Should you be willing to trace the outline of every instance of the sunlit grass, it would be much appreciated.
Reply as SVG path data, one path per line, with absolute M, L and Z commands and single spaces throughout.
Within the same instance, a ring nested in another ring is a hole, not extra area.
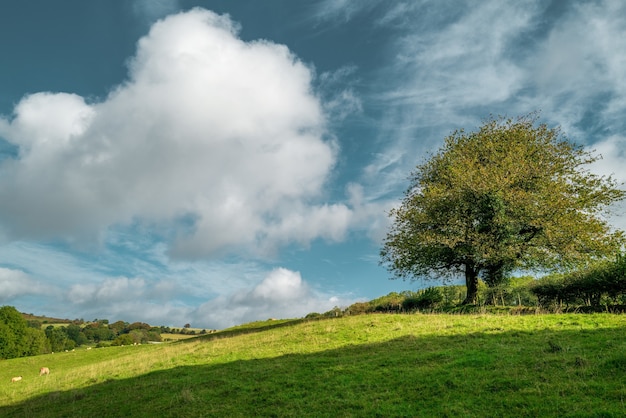
M 577 315 L 371 315 L 312 321 L 270 321 L 252 324 L 175 343 L 95 349 L 3 361 L 0 375 L 0 416 L 58 417 L 63 416 L 170 416 L 174 417 L 229 416 L 538 416 L 622 416 L 626 414 L 626 316 L 605 314 Z M 40 366 L 50 367 L 51 375 L 38 377 Z M 22 382 L 9 383 L 13 375 L 23 375 Z
M 163 341 L 174 341 L 188 339 L 197 337 L 197 335 L 188 334 L 168 333 L 160 333 L 161 337 Z

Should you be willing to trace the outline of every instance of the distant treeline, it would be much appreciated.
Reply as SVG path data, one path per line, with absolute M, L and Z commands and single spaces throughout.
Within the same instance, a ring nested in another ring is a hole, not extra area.
M 9 306 L 0 307 L 0 358 L 4 359 L 73 350 L 78 346 L 87 345 L 99 347 L 113 345 L 128 345 L 144 343 L 151 341 L 161 341 L 160 328 L 137 322 L 131 324 L 121 321 L 109 324 L 107 320 L 98 320 L 88 323 L 84 323 L 80 320 L 70 321 L 67 325 L 51 324 L 44 327 L 41 320 L 27 319 L 13 307 Z
M 129 324 L 123 321 L 119 321 L 109 324 L 107 320 L 95 320 L 97 321 L 82 324 L 76 323 L 72 323 L 66 326 L 48 325 L 44 330 L 46 337 L 50 341 L 51 351 L 71 350 L 77 346 L 86 345 L 95 345 L 95 347 L 140 344 L 152 341 L 161 341 L 160 328 L 145 323 L 137 322 Z M 30 321 L 32 327 L 37 327 L 38 323 Z
M 192 335 L 197 333 L 186 324 L 183 328 L 156 327 L 142 322 L 129 323 L 122 321 L 111 323 L 105 319 L 97 319 L 87 323 L 83 319 L 67 320 L 49 318 L 21 313 L 11 306 L 2 306 L 0 310 L 0 359 L 5 359 L 72 350 L 83 345 L 98 347 L 140 344 L 162 341 L 161 333 L 178 333 Z M 203 329 L 199 334 L 207 333 Z

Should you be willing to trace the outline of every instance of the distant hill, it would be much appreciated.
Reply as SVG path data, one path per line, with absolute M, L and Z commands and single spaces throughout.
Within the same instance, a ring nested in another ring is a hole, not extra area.
M 75 320 L 55 318 L 44 316 L 36 315 L 32 313 L 21 313 L 24 319 L 28 321 L 40 321 L 43 323 L 70 323 L 75 322 Z

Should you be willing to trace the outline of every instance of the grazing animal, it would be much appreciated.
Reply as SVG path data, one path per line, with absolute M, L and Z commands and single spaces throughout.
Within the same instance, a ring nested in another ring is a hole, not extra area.
M 22 376 L 16 376 L 18 377 L 13 377 L 11 380 L 11 382 L 16 382 L 22 380 Z
M 40 372 L 39 374 L 40 376 L 46 374 L 44 375 L 49 375 L 50 371 L 48 367 L 42 367 L 41 369 L 40 367 Z

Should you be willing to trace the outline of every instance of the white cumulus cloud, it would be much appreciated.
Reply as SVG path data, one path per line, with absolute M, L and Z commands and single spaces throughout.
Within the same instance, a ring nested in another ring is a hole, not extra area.
M 186 257 L 200 257 L 234 250 L 252 256 L 266 255 L 288 242 L 307 243 L 313 239 L 341 240 L 349 225 L 351 212 L 344 204 L 323 205 L 324 186 L 336 161 L 338 148 L 327 132 L 324 107 L 312 89 L 313 71 L 293 55 L 287 47 L 266 41 L 245 42 L 238 38 L 237 25 L 228 18 L 199 8 L 159 20 L 139 43 L 136 54 L 130 61 L 128 79 L 102 100 L 94 102 L 70 93 L 36 93 L 23 98 L 10 117 L 0 117 L 0 136 L 19 147 L 18 157 L 0 162 L 0 230 L 11 239 L 63 238 L 69 241 L 101 238 L 109 227 L 132 222 L 168 225 L 174 253 Z
M 213 324 L 215 328 L 223 328 L 252 321 L 274 317 L 279 318 L 296 318 L 303 317 L 312 312 L 325 312 L 336 306 L 346 306 L 354 302 L 346 298 L 322 294 L 316 291 L 302 278 L 300 273 L 284 268 L 278 268 L 269 272 L 263 280 L 255 286 L 213 299 L 200 306 L 193 314 L 195 323 L 208 324 Z
M 29 275 L 23 271 L 0 267 L 0 303 L 4 303 L 23 296 L 42 295 L 51 292 L 51 288 L 35 280 Z

